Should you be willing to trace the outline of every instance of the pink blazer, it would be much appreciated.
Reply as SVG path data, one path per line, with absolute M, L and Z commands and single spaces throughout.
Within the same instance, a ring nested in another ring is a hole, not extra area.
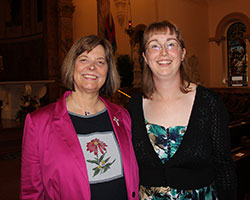
M 72 92 L 68 92 L 56 102 L 42 108 L 32 113 L 27 115 L 24 128 L 22 148 L 21 173 L 20 199 L 28 199 L 79 200 L 91 200 L 91 195 L 90 188 L 85 160 L 78 138 L 66 108 L 65 98 Z M 123 108 L 105 100 L 100 98 L 106 106 L 108 112 L 117 138 L 121 153 L 124 173 L 127 188 L 128 200 L 139 200 L 139 180 L 138 169 L 136 160 L 132 145 L 131 136 L 131 120 L 127 111 Z

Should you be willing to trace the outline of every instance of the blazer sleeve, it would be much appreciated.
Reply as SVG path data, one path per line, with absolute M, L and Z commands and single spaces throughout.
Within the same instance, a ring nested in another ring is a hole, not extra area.
M 42 199 L 44 198 L 43 191 L 43 187 L 41 171 L 40 163 L 39 146 L 39 137 L 37 129 L 35 124 L 34 123 L 30 114 L 28 114 L 26 118 L 24 127 L 22 147 L 21 164 L 21 168 L 20 191 L 20 199 Z
M 213 110 L 211 131 L 212 131 L 211 138 L 212 136 L 213 156 L 213 162 L 215 165 L 215 169 L 216 175 L 215 184 L 219 199 L 224 200 L 235 200 L 237 195 L 236 189 L 237 187 L 237 181 L 234 163 L 232 158 L 230 142 L 229 123 L 229 118 L 228 113 L 221 99 L 217 95 L 217 99 L 215 101 L 215 109 Z

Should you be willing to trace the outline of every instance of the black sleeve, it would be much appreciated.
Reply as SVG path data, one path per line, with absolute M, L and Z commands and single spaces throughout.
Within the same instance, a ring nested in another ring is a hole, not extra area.
M 222 101 L 219 96 L 215 96 L 212 107 L 213 107 L 212 112 L 212 118 L 211 133 L 213 153 L 213 161 L 215 169 L 216 175 L 215 183 L 218 196 L 219 200 L 237 200 L 237 181 L 234 162 L 233 161 L 231 152 L 229 126 L 229 118 L 228 113 Z

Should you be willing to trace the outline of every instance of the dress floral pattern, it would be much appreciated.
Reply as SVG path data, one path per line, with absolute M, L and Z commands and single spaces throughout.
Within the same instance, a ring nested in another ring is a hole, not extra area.
M 115 159 L 111 162 L 107 162 L 109 161 L 111 157 L 105 158 L 106 152 L 107 148 L 106 150 L 107 145 L 102 141 L 96 138 L 87 143 L 87 151 L 91 152 L 90 153 L 94 152 L 94 160 L 87 160 L 87 162 L 91 163 L 96 165 L 97 166 L 92 169 L 94 173 L 93 176 L 95 176 L 99 174 L 100 173 L 105 173 L 115 161 Z M 102 156 L 100 156 L 99 158 L 98 153 L 98 148 Z
M 186 126 L 175 126 L 166 128 L 162 126 L 155 124 L 151 124 L 146 121 L 146 127 L 148 135 L 155 151 L 158 155 L 164 165 L 175 153 L 178 149 L 179 145 L 181 144 L 182 140 L 187 128 Z M 144 200 L 216 200 L 217 198 L 213 186 L 208 186 L 200 189 L 192 190 L 181 190 L 168 187 L 147 187 L 140 185 L 140 191 L 141 199 Z
M 92 140 L 88 143 L 87 144 L 87 152 L 88 150 L 91 154 L 94 150 L 94 154 L 97 155 L 98 153 L 98 147 L 100 151 L 103 155 L 106 150 L 107 145 L 103 142 L 96 138 Z

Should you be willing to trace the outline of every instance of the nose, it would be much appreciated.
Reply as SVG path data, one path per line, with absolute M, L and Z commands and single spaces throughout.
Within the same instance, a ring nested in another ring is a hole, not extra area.
M 95 68 L 95 63 L 90 63 L 89 68 L 90 70 L 94 70 Z
M 163 55 L 167 55 L 168 51 L 166 46 L 164 45 L 162 45 L 161 54 Z

